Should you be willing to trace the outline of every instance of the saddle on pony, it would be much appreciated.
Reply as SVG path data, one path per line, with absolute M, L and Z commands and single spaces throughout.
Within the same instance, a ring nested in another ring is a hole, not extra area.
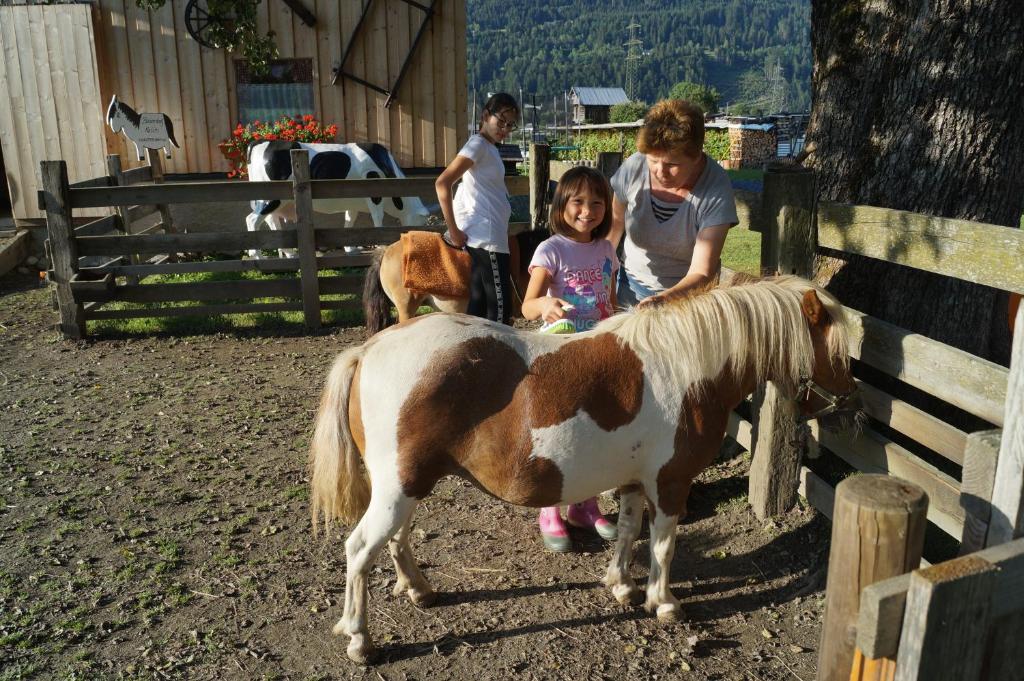
M 441 234 L 423 231 L 410 231 L 401 235 L 403 286 L 413 292 L 456 298 L 468 298 L 471 264 L 471 258 L 467 251 L 453 247 L 444 240 Z

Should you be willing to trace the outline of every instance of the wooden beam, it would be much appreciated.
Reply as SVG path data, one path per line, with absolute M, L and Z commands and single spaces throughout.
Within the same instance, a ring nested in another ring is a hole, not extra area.
M 991 546 L 1020 537 L 1024 534 L 1024 452 L 1024 305 L 1017 310 L 1015 321 L 1016 334 L 1013 340 L 1010 368 L 1006 392 L 1004 425 L 992 496 L 991 516 L 986 544 Z
M 896 398 L 869 384 L 856 380 L 865 412 L 880 422 L 909 437 L 958 465 L 964 465 L 964 452 L 967 442 L 967 434 L 953 426 L 919 409 L 908 403 Z
M 128 253 L 149 254 L 162 254 L 182 252 L 210 252 L 236 253 L 252 248 L 264 249 L 296 248 L 296 234 L 294 230 L 277 231 L 174 234 L 156 234 L 125 236 L 100 236 L 79 238 L 79 255 L 123 255 Z
M 307 328 L 317 329 L 321 326 L 315 240 L 313 224 L 313 204 L 310 189 L 309 152 L 303 149 L 294 149 L 290 155 L 296 216 L 295 228 L 299 253 L 301 290 L 305 324 Z
M 850 356 L 996 425 L 1003 425 L 1008 372 L 1006 368 L 920 335 L 911 332 L 847 307 L 846 312 Z
M 822 429 L 820 436 L 823 445 L 862 472 L 871 473 L 884 473 L 902 478 L 923 488 L 930 498 L 928 519 L 955 539 L 960 539 L 964 518 L 963 510 L 959 505 L 960 487 L 955 479 L 932 466 L 901 446 L 869 428 L 865 428 L 858 434 L 847 432 L 834 432 Z
M 304 6 L 300 0 L 284 0 L 284 2 L 300 19 L 306 26 L 311 27 L 316 26 L 316 16 L 308 9 Z
M 66 336 L 76 339 L 83 338 L 86 333 L 84 311 L 72 292 L 71 283 L 78 271 L 79 253 L 73 229 L 67 172 L 65 161 L 42 161 L 41 171 L 47 220 L 47 229 L 54 282 L 56 286 L 56 298 L 60 315 L 59 329 Z
M 991 614 L 991 596 L 995 587 L 998 568 L 976 555 L 959 558 L 913 572 L 910 578 L 896 667 L 896 681 L 931 681 L 937 679 L 955 679 L 959 681 L 978 681 L 980 674 Z
M 1002 432 L 997 429 L 973 433 L 968 436 L 961 485 L 960 504 L 964 509 L 965 519 L 961 542 L 960 555 L 966 555 L 984 548 L 992 510 L 991 504 Z
M 861 598 L 861 612 L 866 614 L 858 619 L 857 630 L 857 644 L 865 653 L 875 657 L 895 657 L 900 644 L 900 635 L 906 595 L 910 582 L 910 575 L 902 575 L 871 585 L 864 589 Z M 991 599 L 991 610 L 993 618 L 1004 617 L 1024 609 L 1024 538 L 971 554 L 1000 568 Z
M 792 398 L 782 394 L 775 382 L 769 382 L 754 400 L 754 440 L 749 478 L 749 500 L 755 515 L 761 519 L 785 512 L 794 504 L 799 483 L 801 460 L 807 448 L 807 428 L 798 423 L 798 406 Z M 813 214 L 815 202 L 815 176 L 811 170 L 796 172 L 769 171 L 764 176 L 763 210 L 766 219 L 762 236 L 761 266 L 763 271 L 778 272 L 812 278 L 814 265 L 814 243 Z
M 1024 231 L 1015 228 L 930 216 L 890 209 L 822 202 L 818 212 L 818 242 L 820 246 L 883 260 L 1000 289 L 1024 293 Z

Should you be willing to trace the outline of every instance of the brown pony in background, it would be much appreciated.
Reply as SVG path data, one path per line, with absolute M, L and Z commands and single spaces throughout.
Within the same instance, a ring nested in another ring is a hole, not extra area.
M 468 298 L 453 298 L 414 292 L 404 287 L 403 282 L 401 241 L 377 250 L 365 276 L 363 297 L 366 326 L 371 335 L 395 323 L 391 310 L 392 305 L 398 310 L 398 322 L 403 322 L 416 316 L 419 307 L 428 304 L 442 312 L 465 313 L 469 302 Z M 529 280 L 528 266 L 539 243 L 551 236 L 546 229 L 523 232 L 510 238 L 510 269 L 514 292 L 512 316 L 520 316 L 522 298 Z M 469 288 L 467 281 L 465 288 Z

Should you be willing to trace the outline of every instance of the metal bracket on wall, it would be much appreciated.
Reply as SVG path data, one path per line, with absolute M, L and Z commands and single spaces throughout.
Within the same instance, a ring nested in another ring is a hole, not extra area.
M 339 79 L 343 77 L 388 96 L 384 105 L 388 109 L 394 100 L 410 64 L 411 59 L 434 13 L 435 0 L 429 0 L 429 5 L 424 5 L 414 0 L 400 0 L 424 12 L 424 17 L 394 82 L 388 90 L 353 74 L 345 71 L 345 65 L 373 4 L 375 0 L 366 0 L 362 13 L 353 31 L 352 36 L 343 53 L 338 68 L 333 71 L 332 84 L 338 84 Z

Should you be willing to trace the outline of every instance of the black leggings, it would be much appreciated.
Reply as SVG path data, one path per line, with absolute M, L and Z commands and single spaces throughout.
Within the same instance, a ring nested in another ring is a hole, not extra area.
M 493 252 L 478 248 L 468 247 L 467 249 L 472 259 L 470 298 L 467 312 L 471 315 L 509 324 L 511 316 L 512 294 L 510 275 L 510 254 Z

